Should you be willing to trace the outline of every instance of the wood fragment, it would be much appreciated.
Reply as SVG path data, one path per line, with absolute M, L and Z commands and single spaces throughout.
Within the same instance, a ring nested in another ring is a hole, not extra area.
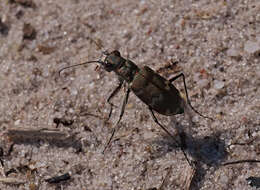
M 17 185 L 24 184 L 27 182 L 23 180 L 16 178 L 8 177 L 6 178 L 0 178 L 0 182 L 7 184 L 13 185 Z
M 235 164 L 246 163 L 260 163 L 260 160 L 253 160 L 247 159 L 245 160 L 240 160 L 227 162 L 221 165 L 223 165 L 223 166 Z
M 58 183 L 69 180 L 70 178 L 71 180 L 71 177 L 69 173 L 65 173 L 65 174 L 59 176 L 55 176 L 47 179 L 45 181 L 49 183 Z
M 50 140 L 54 139 L 59 140 L 64 140 L 68 138 L 69 136 L 69 134 L 55 129 L 42 128 L 38 129 L 26 128 L 19 129 L 15 128 L 13 129 L 9 129 L 7 133 L 6 133 L 9 138 L 14 141 L 16 141 L 16 139 L 26 139 L 30 140 L 34 139 L 43 140 Z

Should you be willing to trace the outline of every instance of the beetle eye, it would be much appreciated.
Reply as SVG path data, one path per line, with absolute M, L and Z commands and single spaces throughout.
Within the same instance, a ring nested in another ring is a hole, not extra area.
M 119 51 L 118 50 L 114 50 L 112 53 L 116 56 L 120 56 L 119 57 L 121 56 Z
M 113 70 L 114 66 L 114 65 L 106 61 L 104 65 L 104 69 L 109 72 Z
M 108 67 L 113 67 L 113 64 L 112 64 L 108 62 L 106 62 L 105 66 Z

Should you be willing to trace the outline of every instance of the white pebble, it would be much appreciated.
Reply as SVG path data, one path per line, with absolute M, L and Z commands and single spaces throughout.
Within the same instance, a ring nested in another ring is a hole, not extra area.
M 260 51 L 260 44 L 257 42 L 247 41 L 244 46 L 244 50 L 248 53 L 253 54 L 259 51 Z
M 208 86 L 209 82 L 209 80 L 205 79 L 200 79 L 202 80 L 198 80 L 197 85 L 198 83 L 199 88 L 206 88 L 204 87 Z
M 19 119 L 15 121 L 14 125 L 16 125 L 16 126 L 20 124 L 20 120 Z
M 234 48 L 231 48 L 227 50 L 227 55 L 231 57 L 236 57 L 240 56 L 239 51 Z
M 219 89 L 223 88 L 225 84 L 223 83 L 225 82 L 221 81 L 215 80 L 214 83 L 214 87 L 215 89 Z
M 259 44 L 260 42 L 260 36 L 257 36 L 256 39 L 258 42 Z

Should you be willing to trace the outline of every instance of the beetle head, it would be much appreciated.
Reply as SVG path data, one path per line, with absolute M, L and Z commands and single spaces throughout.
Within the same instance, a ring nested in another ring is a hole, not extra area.
M 114 70 L 120 66 L 124 61 L 124 60 L 121 56 L 119 51 L 115 50 L 110 53 L 106 52 L 102 53 L 107 56 L 105 58 L 104 61 L 105 62 L 100 61 L 102 66 L 103 66 L 106 71 L 110 72 Z

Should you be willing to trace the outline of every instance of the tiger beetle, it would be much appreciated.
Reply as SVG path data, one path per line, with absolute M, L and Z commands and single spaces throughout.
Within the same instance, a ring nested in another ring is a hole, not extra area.
M 134 63 L 130 60 L 126 59 L 121 56 L 119 51 L 115 50 L 110 53 L 102 52 L 105 57 L 104 61 L 100 60 L 94 61 L 90 61 L 66 67 L 62 68 L 59 72 L 59 74 L 64 70 L 73 67 L 86 64 L 93 63 L 98 63 L 108 72 L 114 71 L 118 77 L 119 81 L 117 86 L 112 92 L 108 98 L 106 102 L 110 104 L 110 111 L 108 116 L 108 120 L 110 117 L 112 112 L 113 106 L 111 102 L 112 98 L 116 95 L 124 84 L 126 84 L 127 88 L 124 99 L 123 101 L 119 118 L 114 127 L 111 135 L 104 148 L 103 153 L 109 145 L 114 135 L 123 116 L 130 92 L 133 91 L 135 95 L 143 101 L 147 105 L 153 119 L 155 123 L 161 127 L 174 141 L 181 149 L 187 160 L 190 165 L 190 163 L 186 154 L 181 145 L 177 142 L 172 134 L 159 122 L 154 113 L 154 111 L 158 113 L 166 116 L 170 116 L 184 113 L 185 102 L 187 101 L 192 110 L 202 117 L 213 120 L 212 118 L 204 116 L 196 110 L 192 106 L 188 97 L 188 94 L 186 86 L 185 77 L 183 73 L 181 73 L 174 77 L 168 80 L 164 78 L 147 66 L 140 68 Z M 186 101 L 182 97 L 179 91 L 175 87 L 172 83 L 174 81 L 182 76 L 186 97 Z

